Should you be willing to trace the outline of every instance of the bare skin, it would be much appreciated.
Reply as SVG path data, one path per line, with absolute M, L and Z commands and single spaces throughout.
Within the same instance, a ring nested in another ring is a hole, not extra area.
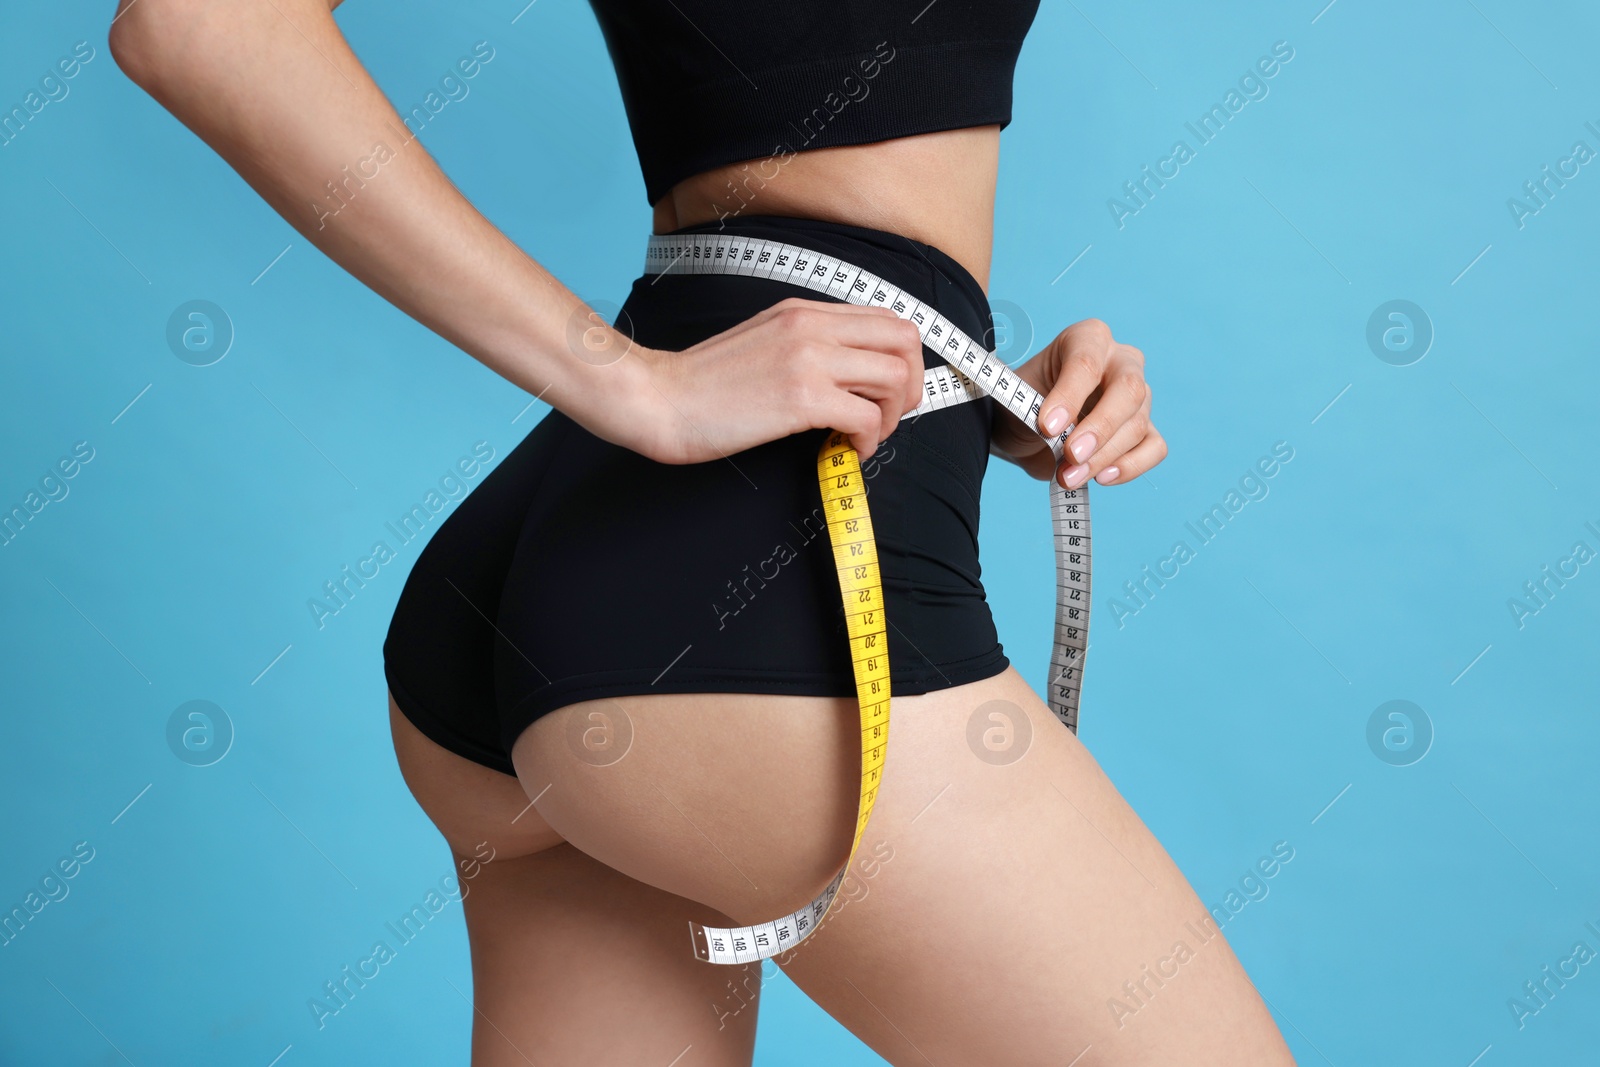
M 994 203 L 999 161 L 1000 127 L 991 125 L 906 137 L 869 145 L 833 147 L 719 167 L 679 182 L 654 208 L 654 230 L 660 234 L 687 225 L 752 214 L 814 218 L 871 227 L 909 237 L 940 248 L 964 266 L 987 291 L 992 247 Z
M 825 698 L 724 695 L 634 697 L 566 708 L 534 722 L 514 746 L 515 778 L 440 749 L 389 704 L 396 753 L 408 785 L 463 867 L 474 980 L 473 1064 L 750 1064 L 760 984 L 753 971 L 704 965 L 690 955 L 686 921 L 728 925 L 768 919 L 808 901 L 844 860 L 852 826 L 859 751 L 853 703 Z M 1087 753 L 1013 670 L 995 678 L 894 702 L 885 781 L 844 906 L 782 966 L 811 997 L 892 1064 L 1292 1064 L 1267 1010 L 1186 880 Z M 609 367 L 573 357 L 571 330 L 595 325 L 580 300 L 482 217 L 438 169 L 361 67 L 330 15 L 338 0 L 122 0 L 109 40 L 119 67 L 210 145 L 308 240 L 403 311 L 598 435 L 664 463 L 699 462 L 814 426 L 842 429 L 866 457 L 919 398 L 921 353 L 916 331 L 887 312 L 794 299 L 672 357 L 635 346 Z M 944 249 L 987 284 L 999 135 L 989 127 L 797 154 L 757 189 L 738 165 L 688 178 L 654 207 L 658 232 L 736 212 L 834 219 L 903 234 Z M 1160 463 L 1167 446 L 1151 424 L 1142 355 L 1092 319 L 1069 327 L 1018 371 L 1046 392 L 1041 431 L 1073 421 L 1072 458 L 1057 465 L 1032 428 L 997 423 L 993 451 L 1038 477 L 1120 484 Z M 1031 746 L 1008 766 L 979 760 L 966 742 L 973 710 L 998 698 L 1032 724 Z M 624 710 L 635 730 L 629 754 L 605 768 L 580 759 L 565 739 L 570 716 Z M 329 218 L 324 189 L 383 140 L 402 146 Z M 730 735 L 762 738 L 740 766 L 713 773 L 704 758 Z M 1148 977 L 1182 940 L 1192 955 L 1157 987 Z

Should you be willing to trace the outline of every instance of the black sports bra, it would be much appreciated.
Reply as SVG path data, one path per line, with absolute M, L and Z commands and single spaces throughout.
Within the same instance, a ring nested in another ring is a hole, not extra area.
M 1013 69 L 1023 40 L 1036 15 L 1040 0 L 703 0 L 590 0 L 613 60 L 651 205 L 684 178 L 727 163 L 775 157 L 761 177 L 771 179 L 790 153 L 827 146 L 862 144 L 920 133 L 1011 122 Z

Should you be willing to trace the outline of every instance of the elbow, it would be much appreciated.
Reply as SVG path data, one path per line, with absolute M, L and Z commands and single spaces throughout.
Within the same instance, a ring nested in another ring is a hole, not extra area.
M 306 16 L 331 12 L 341 0 L 238 0 L 234 3 L 218 3 L 213 0 L 120 0 L 108 33 L 108 46 L 115 63 L 130 80 L 160 100 L 165 95 L 203 97 L 220 77 L 234 72 L 240 58 L 249 56 L 264 39 L 263 29 L 280 19 L 295 25 Z
M 139 24 L 142 20 L 139 0 L 122 0 L 108 31 L 108 48 L 116 65 L 134 83 L 143 86 L 149 77 L 150 59 Z
M 147 27 L 149 10 L 158 0 L 122 0 L 108 32 L 108 48 L 115 63 L 129 80 L 144 88 L 151 83 L 158 52 L 152 50 L 150 36 Z
M 189 0 L 122 0 L 108 32 L 108 47 L 115 63 L 130 80 L 148 92 L 166 77 L 174 67 L 191 36 L 205 19 L 204 4 Z

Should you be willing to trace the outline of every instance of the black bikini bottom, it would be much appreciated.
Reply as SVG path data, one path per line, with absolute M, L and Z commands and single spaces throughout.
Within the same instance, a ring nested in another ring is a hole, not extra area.
M 577 701 L 651 693 L 749 693 L 849 697 L 855 694 L 841 599 L 816 478 L 816 455 L 827 430 L 812 430 L 699 465 L 663 465 L 604 441 L 552 410 L 439 526 L 409 574 L 383 646 L 386 680 L 399 708 L 426 736 L 459 755 L 511 775 L 510 749 L 522 731 L 538 717 Z M 979 497 L 996 407 L 982 399 L 904 421 L 863 466 L 881 562 L 893 694 L 921 694 L 993 676 L 1007 667 L 979 576 Z M 814 248 L 874 272 L 939 310 L 973 338 L 985 339 L 991 320 L 982 286 L 955 261 L 930 245 L 869 228 L 801 219 L 749 216 L 680 229 L 678 233 L 734 232 Z M 616 324 L 643 346 L 679 352 L 790 296 L 830 299 L 786 282 L 734 276 L 671 274 L 636 279 Z M 942 363 L 925 347 L 926 366 Z

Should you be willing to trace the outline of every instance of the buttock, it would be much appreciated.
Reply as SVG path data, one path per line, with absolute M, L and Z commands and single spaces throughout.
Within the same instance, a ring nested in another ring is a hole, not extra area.
M 652 692 L 744 692 L 845 697 L 855 694 L 841 599 L 815 474 L 816 453 L 828 430 L 804 432 L 702 464 L 663 465 L 595 436 L 558 411 L 551 411 L 439 527 L 406 580 L 384 647 L 385 671 L 398 706 L 425 734 L 459 754 L 508 773 L 515 738 L 536 718 L 576 701 Z M 993 676 L 1008 666 L 985 598 L 978 556 L 980 501 L 995 406 L 986 399 L 904 420 L 863 466 L 881 565 L 893 692 L 924 693 Z M 796 219 L 727 219 L 725 228 L 811 247 L 873 270 L 937 308 L 974 338 L 987 335 L 989 309 L 978 282 L 936 248 L 864 228 Z M 801 291 L 783 282 L 735 276 L 670 274 L 638 278 L 617 317 L 617 326 L 647 347 L 673 353 L 700 342 Z M 714 224 L 676 232 L 710 232 Z M 924 348 L 927 367 L 940 361 Z

